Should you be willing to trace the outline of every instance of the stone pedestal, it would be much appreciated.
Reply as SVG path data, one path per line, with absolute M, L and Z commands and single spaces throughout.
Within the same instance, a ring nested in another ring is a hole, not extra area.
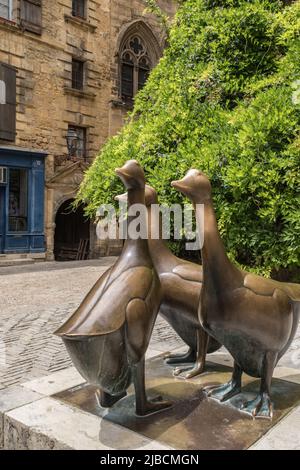
M 137 418 L 134 413 L 134 396 L 131 389 L 126 397 L 109 410 L 102 409 L 95 398 L 95 388 L 86 385 L 81 377 L 73 367 L 48 376 L 0 392 L 0 444 L 6 449 L 95 449 L 99 450 L 126 449 L 157 450 L 186 449 L 300 449 L 299 431 L 300 421 L 300 370 L 281 367 L 276 368 L 273 384 L 273 397 L 275 409 L 273 421 L 265 420 L 255 420 L 234 408 L 238 403 L 255 395 L 259 385 L 258 381 L 248 377 L 244 379 L 244 393 L 225 405 L 206 397 L 201 390 L 203 386 L 227 381 L 231 374 L 230 359 L 227 354 L 216 353 L 210 356 L 207 372 L 200 377 L 187 381 L 172 378 L 172 369 L 164 364 L 162 355 L 156 356 L 157 352 L 149 350 L 146 364 L 147 376 L 147 389 L 150 397 L 161 395 L 173 401 L 174 405 L 171 409 L 145 418 Z

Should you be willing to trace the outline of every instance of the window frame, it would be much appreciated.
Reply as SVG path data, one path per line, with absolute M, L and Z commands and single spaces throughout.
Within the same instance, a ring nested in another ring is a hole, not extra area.
M 68 130 L 72 129 L 76 131 L 76 132 L 78 136 L 78 130 L 82 131 L 83 133 L 83 140 L 82 138 L 83 146 L 83 154 L 84 155 L 80 156 L 78 154 L 74 155 L 74 154 L 69 157 L 72 159 L 74 159 L 83 161 L 87 161 L 88 157 L 88 144 L 87 146 L 88 138 L 88 129 L 87 127 L 69 123 L 68 126 Z
M 78 57 L 74 56 L 72 56 L 71 65 L 71 88 L 74 90 L 79 91 L 83 91 L 85 87 L 86 77 L 86 61 Z M 75 62 L 82 65 L 82 74 L 81 87 L 74 86 L 75 81 L 74 80 L 74 72 L 73 65 Z
M 149 75 L 151 71 L 151 65 L 149 61 L 149 66 L 147 67 L 140 64 L 141 60 L 140 59 L 139 64 L 137 71 L 137 92 L 144 87 L 146 82 L 148 79 Z M 140 87 L 140 72 L 142 71 L 145 73 L 147 73 L 147 77 L 146 79 Z
M 19 7 L 20 7 L 19 12 L 19 21 L 20 27 L 26 31 L 36 34 L 40 36 L 42 35 L 43 27 L 43 0 L 20 0 Z
M 9 0 L 9 18 L 8 18 L 11 22 L 13 18 L 13 1 L 15 0 Z
M 141 87 L 140 85 L 140 70 L 148 70 L 149 75 L 153 67 L 152 61 L 148 50 L 147 43 L 141 35 L 135 32 L 128 36 L 123 46 L 123 50 L 120 51 L 120 64 L 119 68 L 120 72 L 119 78 L 120 82 L 120 98 L 126 103 L 132 105 L 136 94 L 145 85 L 145 81 Z M 132 96 L 126 95 L 123 92 L 124 87 L 123 84 L 123 65 L 127 66 L 130 65 L 127 59 L 126 62 L 125 56 L 129 54 L 131 57 L 133 71 L 132 78 Z M 135 51 L 133 46 L 130 46 L 135 39 L 138 39 L 142 48 L 142 52 L 140 53 Z M 148 67 L 140 65 L 141 60 L 145 58 L 148 63 Z
M 10 235 L 15 235 L 26 234 L 30 232 L 29 224 L 31 215 L 30 210 L 29 192 L 30 180 L 30 172 L 28 168 L 18 167 L 9 167 L 8 172 L 8 203 L 7 201 L 8 206 L 7 211 L 8 209 L 7 226 L 7 233 Z M 10 172 L 15 170 L 20 171 L 24 171 L 26 175 L 26 230 L 15 231 L 11 230 L 10 229 L 10 206 L 9 208 L 10 203 L 9 199 L 11 191 L 10 186 L 11 185 L 10 178 Z
M 16 117 L 17 95 L 17 87 L 16 83 L 17 75 L 17 69 L 9 64 L 4 63 L 0 61 L 0 78 L 1 82 L 4 82 L 4 86 L 2 85 L 4 93 L 5 102 L 1 99 L 0 108 L 0 141 L 15 142 L 16 134 Z
M 83 2 L 83 16 L 76 14 L 74 14 L 75 9 L 73 5 L 77 0 L 72 0 L 71 16 L 75 18 L 80 18 L 78 19 L 86 20 L 87 18 L 87 0 L 79 0 L 81 1 Z
M 122 57 L 121 66 L 121 78 L 120 76 L 121 82 L 121 96 L 124 101 L 132 101 L 135 94 L 134 81 L 135 83 L 135 65 L 132 59 L 129 63 L 129 61 L 127 61 L 123 58 Z M 125 69 L 125 67 L 127 67 L 131 69 L 131 80 L 127 80 L 124 76 L 123 73 Z M 130 95 L 125 95 L 124 90 L 124 86 L 125 82 L 130 85 L 132 92 Z
M 7 4 L 8 10 L 8 17 L 6 17 L 0 16 L 0 18 L 10 21 L 14 20 L 13 19 L 13 2 L 17 0 L 8 0 L 8 6 Z

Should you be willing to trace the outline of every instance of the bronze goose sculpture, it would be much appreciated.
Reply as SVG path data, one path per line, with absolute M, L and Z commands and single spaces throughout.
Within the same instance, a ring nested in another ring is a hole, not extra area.
M 181 368 L 175 369 L 174 375 L 188 379 L 196 376 L 202 373 L 205 367 L 206 352 L 210 353 L 215 351 L 220 348 L 220 344 L 206 333 L 200 325 L 198 317 L 198 306 L 201 293 L 202 279 L 202 266 L 181 259 L 173 255 L 162 238 L 161 219 L 161 213 L 159 221 L 156 217 L 152 217 L 151 208 L 154 204 L 158 204 L 158 199 L 156 191 L 150 186 L 146 184 L 145 195 L 145 200 L 148 216 L 148 243 L 150 254 L 156 270 L 159 276 L 162 288 L 162 301 L 160 307 L 160 313 L 181 338 L 189 347 L 189 351 L 184 355 L 174 355 L 166 356 L 168 364 L 178 364 L 182 363 L 193 362 L 195 366 L 190 370 L 188 368 L 186 374 L 181 374 L 187 369 Z M 126 193 L 115 198 L 118 200 L 126 200 Z M 156 234 L 155 239 L 151 236 Z
M 105 407 L 109 407 L 126 395 L 127 388 L 133 381 L 136 398 L 136 414 L 142 416 L 162 410 L 170 406 L 170 402 L 157 400 L 152 402 L 147 399 L 145 389 L 145 355 L 159 308 L 161 295 L 160 281 L 153 267 L 146 240 L 127 238 L 121 255 L 115 265 L 102 276 L 87 295 L 78 309 L 64 325 L 56 332 L 63 340 L 76 368 L 88 382 L 100 388 L 100 404 Z M 128 190 L 128 198 L 129 206 L 139 203 L 144 204 L 145 181 L 143 169 L 132 159 L 116 172 Z
M 222 401 L 226 400 L 241 392 L 241 380 L 243 372 L 261 379 L 260 393 L 254 400 L 242 405 L 242 409 L 254 416 L 272 418 L 273 410 L 270 394 L 273 371 L 278 361 L 288 349 L 294 337 L 298 325 L 300 313 L 300 284 L 278 282 L 239 270 L 228 260 L 218 229 L 212 201 L 211 185 L 207 177 L 198 170 L 190 170 L 182 180 L 173 182 L 172 186 L 187 196 L 194 204 L 197 218 L 200 222 L 200 204 L 204 204 L 204 242 L 202 250 L 203 275 L 204 279 L 199 307 L 199 320 L 205 330 L 227 348 L 234 358 L 234 368 L 231 381 L 224 385 L 207 388 L 208 395 Z

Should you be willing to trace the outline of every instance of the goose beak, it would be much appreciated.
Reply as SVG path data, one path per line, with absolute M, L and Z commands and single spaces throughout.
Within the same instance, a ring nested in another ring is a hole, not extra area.
M 127 202 L 127 193 L 124 193 L 120 195 L 116 195 L 114 199 L 116 200 L 114 201 L 123 202 Z
M 130 178 L 130 175 L 122 168 L 117 168 L 115 169 L 115 173 L 118 177 L 122 178 L 122 177 L 126 178 Z
M 183 193 L 185 193 L 187 190 L 188 189 L 187 186 L 185 186 L 182 180 L 176 180 L 178 181 L 173 181 L 171 182 L 171 186 L 175 188 L 177 190 Z

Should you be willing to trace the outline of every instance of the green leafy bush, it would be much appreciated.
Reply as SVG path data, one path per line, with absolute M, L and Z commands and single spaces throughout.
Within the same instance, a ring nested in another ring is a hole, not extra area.
M 171 180 L 182 177 L 191 166 L 202 170 L 211 178 L 220 230 L 231 258 L 249 269 L 275 274 L 280 270 L 289 270 L 290 278 L 300 264 L 300 100 L 295 87 L 300 77 L 300 2 L 289 2 L 257 0 L 187 0 L 181 4 L 169 33 L 169 45 L 158 66 L 153 70 L 145 87 L 138 95 L 129 121 L 118 135 L 108 141 L 87 173 L 77 198 L 87 204 L 87 212 L 93 216 L 100 203 L 112 201 L 113 195 L 124 190 L 112 170 L 130 158 L 137 158 L 145 168 L 148 180 L 158 191 L 161 202 L 170 203 L 182 201 L 181 196 L 170 187 Z

